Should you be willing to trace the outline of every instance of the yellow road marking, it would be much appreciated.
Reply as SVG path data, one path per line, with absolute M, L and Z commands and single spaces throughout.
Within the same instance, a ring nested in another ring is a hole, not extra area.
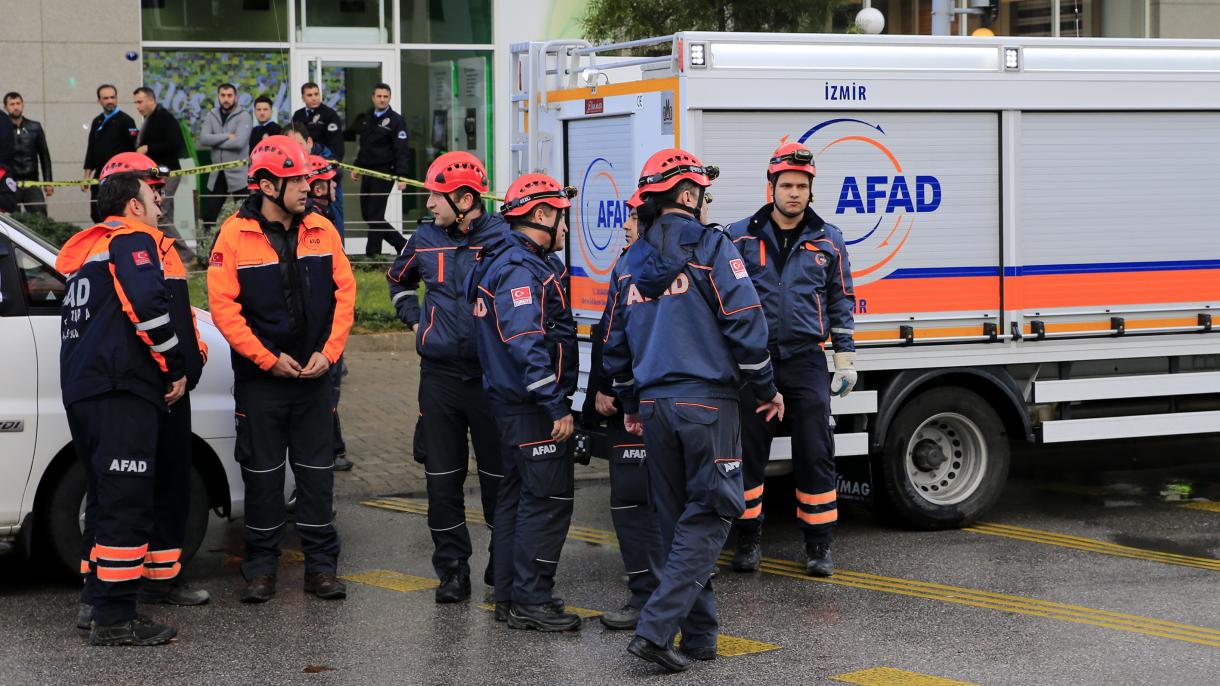
M 805 574 L 803 565 L 789 561 L 763 557 L 761 568 L 764 572 L 805 581 L 876 591 L 906 596 L 1099 627 L 1220 648 L 1220 630 L 1140 616 L 1074 605 L 929 582 L 838 569 L 833 577 L 826 578 L 812 577 Z M 575 539 L 607 545 L 617 545 L 613 533 L 584 527 L 573 527 Z M 382 499 L 363 503 L 374 507 L 419 513 L 417 505 L 404 505 L 419 502 L 402 499 Z M 725 552 L 720 559 L 721 564 L 729 564 L 730 556 Z
M 1200 501 L 1196 502 L 1191 502 L 1180 505 L 1182 508 L 1210 512 L 1220 513 L 1220 502 L 1208 501 Z
M 721 634 L 718 634 L 716 652 L 718 657 L 734 657 L 763 652 L 767 652 L 782 649 L 779 645 Z M 675 647 L 681 645 L 681 633 L 674 640 Z
M 888 667 L 876 667 L 830 677 L 835 680 L 862 686 L 978 686 L 977 684 L 949 679 Z
M 963 529 L 964 531 L 1049 545 L 1114 556 L 1179 566 L 1220 571 L 1220 560 L 1209 558 L 1184 555 L 1120 545 L 1099 540 L 995 523 L 980 523 L 974 526 Z
M 406 593 L 432 589 L 436 588 L 439 584 L 438 580 L 415 576 L 389 570 L 371 570 L 342 576 L 344 580 Z

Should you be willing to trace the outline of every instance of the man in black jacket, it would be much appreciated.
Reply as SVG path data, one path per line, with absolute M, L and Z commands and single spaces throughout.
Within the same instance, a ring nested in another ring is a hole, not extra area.
M 95 171 L 99 171 L 109 159 L 120 153 L 134 151 L 138 129 L 133 119 L 119 109 L 117 99 L 117 89 L 112 84 L 103 84 L 97 88 L 96 94 L 103 111 L 90 124 L 86 153 L 83 168 L 83 179 L 92 179 Z M 105 218 L 99 214 L 97 203 L 98 185 L 82 184 L 82 191 L 91 193 L 91 215 L 94 222 L 100 222 Z
M 301 93 L 305 106 L 294 113 L 291 121 L 305 124 L 309 128 L 311 139 L 332 151 L 334 161 L 342 161 L 345 155 L 342 119 L 336 111 L 323 103 L 320 88 L 316 82 L 307 82 L 301 88 Z
M 133 92 L 136 109 L 145 120 L 136 140 L 136 151 L 149 157 L 160 167 L 170 170 L 180 170 L 179 158 L 185 153 L 185 143 L 178 120 L 163 106 L 157 103 L 156 95 L 150 88 L 142 86 Z M 182 178 L 178 176 L 169 176 L 161 190 L 161 217 L 157 228 L 174 240 L 174 246 L 184 265 L 192 266 L 196 259 L 194 251 L 189 247 L 175 226 L 173 213 L 174 197 Z
M 249 143 L 250 150 L 254 150 L 263 137 L 282 134 L 284 129 L 274 121 L 275 114 L 273 101 L 265 94 L 256 98 L 254 102 L 254 114 L 255 122 L 252 128 Z
M 23 112 L 23 98 L 19 93 L 11 92 L 4 95 L 4 105 L 13 129 L 13 141 L 14 145 L 11 166 L 12 176 L 18 181 L 38 181 L 40 164 L 42 171 L 42 180 L 52 181 L 52 168 L 44 130 L 39 122 L 25 118 Z M 26 186 L 17 189 L 17 200 L 21 211 L 47 215 L 45 196 L 53 195 L 53 187 Z
M 379 82 L 374 88 L 372 96 L 373 108 L 361 116 L 357 124 L 359 143 L 355 166 L 390 174 L 405 175 L 408 171 L 408 135 L 403 117 L 390 108 L 391 86 Z M 362 180 L 358 172 L 351 172 L 352 181 L 361 181 L 360 192 L 362 218 L 367 224 L 368 230 L 365 254 L 369 256 L 379 255 L 382 251 L 382 240 L 389 242 L 397 254 L 406 245 L 406 239 L 385 220 L 388 196 L 395 182 L 366 176 Z M 406 185 L 399 182 L 399 191 Z

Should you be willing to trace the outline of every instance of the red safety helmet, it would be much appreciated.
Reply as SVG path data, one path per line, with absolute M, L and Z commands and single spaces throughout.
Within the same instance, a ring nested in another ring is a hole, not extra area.
M 143 154 L 135 152 L 124 152 L 115 155 L 103 166 L 99 174 L 99 181 L 103 181 L 112 174 L 123 172 L 133 173 L 143 179 L 151 186 L 157 187 L 165 184 L 170 171 L 167 167 L 159 166 L 154 160 Z
M 265 171 L 278 178 L 288 178 L 308 175 L 311 169 L 307 153 L 301 145 L 293 139 L 283 134 L 264 137 L 251 152 L 248 170 L 248 183 L 257 184 L 255 174 L 260 171 Z
M 812 151 L 801 143 L 784 143 L 774 151 L 770 159 L 767 174 L 769 180 L 783 171 L 792 171 L 806 173 L 812 178 L 816 176 L 816 169 Z
M 640 190 L 637 189 L 629 199 L 625 203 L 629 209 L 638 209 L 643 203 L 641 196 Z
M 336 171 L 332 163 L 319 155 L 309 155 L 310 181 L 322 180 L 327 181 L 334 179 L 336 175 Z
M 447 194 L 465 186 L 471 188 L 480 194 L 486 194 L 489 189 L 488 175 L 482 162 L 469 152 L 457 151 L 442 154 L 428 168 L 425 180 L 425 188 L 430 191 Z
M 638 189 L 641 194 L 663 192 L 672 188 L 681 180 L 689 180 L 702 187 L 706 188 L 719 176 L 719 169 L 713 166 L 704 166 L 700 160 L 689 152 L 674 147 L 655 153 L 645 163 L 638 182 Z
M 570 199 L 578 194 L 574 187 L 561 187 L 559 183 L 551 177 L 541 173 L 525 174 L 516 179 L 507 190 L 505 201 L 501 208 L 501 213 L 506 217 L 527 217 L 538 204 L 545 204 L 560 211 L 571 207 Z

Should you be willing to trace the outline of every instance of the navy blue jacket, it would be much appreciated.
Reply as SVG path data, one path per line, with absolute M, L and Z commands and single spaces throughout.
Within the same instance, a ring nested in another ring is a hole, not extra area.
M 854 351 L 854 315 L 855 299 L 847 250 L 842 234 L 838 228 L 822 220 L 812 209 L 808 208 L 801 233 L 781 269 L 776 231 L 771 220 L 772 205 L 768 204 L 753 215 L 731 225 L 728 230 L 738 250 L 746 262 L 748 271 L 762 303 L 769 329 L 768 349 L 780 359 L 788 359 L 823 348 L 826 340 L 830 338 L 837 353 Z
M 504 240 L 509 229 L 501 216 L 485 212 L 470 222 L 469 232 L 464 234 L 456 227 L 443 228 L 431 223 L 420 224 L 387 273 L 390 297 L 401 321 L 410 326 L 418 324 L 416 342 L 422 368 L 468 379 L 478 379 L 482 374 L 474 342 L 474 319 L 467 296 L 467 278 L 481 249 L 496 247 Z M 417 290 L 422 279 L 425 288 L 423 313 L 420 311 Z
M 513 231 L 499 248 L 481 253 L 479 262 L 470 276 L 470 300 L 475 320 L 475 340 L 484 375 L 484 386 L 494 411 L 510 414 L 523 414 L 544 410 L 555 421 L 570 414 L 569 394 L 575 390 L 578 363 L 574 321 L 556 264 L 541 247 L 522 234 Z
M 767 345 L 767 327 L 759 300 L 741 257 L 723 230 L 705 227 L 684 213 L 661 215 L 627 250 L 612 268 L 608 299 L 607 329 L 602 363 L 626 412 L 637 413 L 639 400 L 675 397 L 736 398 L 743 379 L 759 398 L 771 399 L 776 393 Z
M 64 246 L 58 255 L 56 267 L 68 277 L 67 293 L 61 307 L 60 379 L 64 405 L 114 390 L 129 391 L 163 408 L 167 383 L 186 376 L 182 345 L 195 342 L 179 341 L 171 315 L 171 295 L 165 280 L 158 247 L 150 228 L 132 220 L 112 216 L 107 222 L 77 233 Z

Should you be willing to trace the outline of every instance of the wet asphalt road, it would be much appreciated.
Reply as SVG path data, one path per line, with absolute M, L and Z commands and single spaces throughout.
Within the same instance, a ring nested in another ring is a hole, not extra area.
M 1220 439 L 1071 447 L 1050 453 L 1018 451 L 1005 497 L 980 525 L 964 531 L 904 532 L 859 509 L 845 509 L 834 549 L 839 572 L 826 582 L 800 574 L 801 544 L 784 481 L 769 488 L 764 572 L 739 576 L 723 565 L 716 583 L 722 626 L 722 656 L 680 675 L 664 676 L 624 651 L 630 632 L 607 632 L 591 617 L 579 633 L 554 635 L 509 630 L 478 605 L 485 587 L 475 578 L 475 601 L 451 606 L 434 605 L 429 581 L 431 544 L 418 495 L 338 503 L 344 547 L 341 573 L 354 576 L 346 602 L 328 602 L 302 596 L 299 556 L 284 557 L 278 597 L 266 606 L 244 607 L 237 601 L 241 524 L 214 521 L 200 555 L 187 569 L 188 580 L 213 592 L 213 603 L 202 608 L 156 608 L 153 613 L 180 626 L 180 640 L 165 648 L 91 649 L 73 627 L 77 586 L 40 563 L 0 559 L 0 684 L 380 684 L 607 683 L 740 684 L 1217 684 L 1220 676 L 1220 501 L 1220 455 Z M 628 598 L 609 520 L 606 481 L 578 481 L 574 525 L 560 565 L 557 590 L 570 606 L 597 611 L 616 608 Z M 489 534 L 485 526 L 470 524 L 477 551 L 471 567 L 481 571 Z

